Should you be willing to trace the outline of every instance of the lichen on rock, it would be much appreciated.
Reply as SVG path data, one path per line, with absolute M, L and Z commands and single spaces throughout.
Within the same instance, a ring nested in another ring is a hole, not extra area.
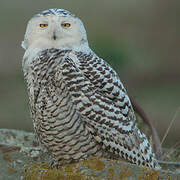
M 43 148 L 39 147 L 37 142 L 36 142 L 34 134 L 32 133 L 16 130 L 0 129 L 0 167 L 1 171 L 0 178 L 6 180 L 17 180 L 21 179 L 32 180 L 57 180 L 61 179 L 76 180 L 86 180 L 115 179 L 130 180 L 137 179 L 142 180 L 171 179 L 180 179 L 180 172 L 175 172 L 162 170 L 160 171 L 156 171 L 152 169 L 139 167 L 124 161 L 118 160 L 113 160 L 100 157 L 93 157 L 86 160 L 82 160 L 76 163 L 68 164 L 61 166 L 57 169 L 55 168 L 51 169 L 49 165 L 50 160 L 50 156 L 48 154 Z

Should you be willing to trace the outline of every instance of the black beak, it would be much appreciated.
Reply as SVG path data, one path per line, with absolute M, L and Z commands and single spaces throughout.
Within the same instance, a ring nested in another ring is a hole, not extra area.
M 52 36 L 55 41 L 57 39 L 56 32 L 55 30 L 53 33 L 53 36 Z

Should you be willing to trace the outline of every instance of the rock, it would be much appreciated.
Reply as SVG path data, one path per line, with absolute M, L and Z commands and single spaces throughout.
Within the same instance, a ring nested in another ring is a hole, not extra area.
M 176 172 L 164 170 L 158 171 L 151 169 L 139 167 L 130 163 L 118 160 L 112 160 L 99 157 L 94 157 L 86 160 L 82 160 L 77 163 L 68 164 L 61 167 L 58 170 L 54 168 L 53 169 L 49 168 L 50 157 L 46 151 L 39 147 L 37 142 L 33 133 L 18 130 L 0 129 L 0 180 L 18 180 L 22 179 L 31 180 L 43 180 L 76 179 L 81 180 L 88 179 L 125 179 L 130 180 L 139 179 L 146 180 L 167 179 L 176 179 L 180 178 L 180 172 Z

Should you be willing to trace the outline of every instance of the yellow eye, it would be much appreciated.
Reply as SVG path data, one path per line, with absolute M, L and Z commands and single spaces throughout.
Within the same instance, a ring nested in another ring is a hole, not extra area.
M 67 28 L 71 26 L 71 24 L 69 23 L 62 23 L 61 26 L 65 28 Z
M 48 26 L 48 24 L 40 24 L 39 26 L 42 28 L 44 28 Z

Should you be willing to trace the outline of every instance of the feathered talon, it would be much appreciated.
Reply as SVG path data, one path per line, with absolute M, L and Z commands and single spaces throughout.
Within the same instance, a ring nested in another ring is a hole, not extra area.
M 59 169 L 60 164 L 59 161 L 52 160 L 52 162 L 50 164 L 50 168 L 53 169 L 54 168 Z

